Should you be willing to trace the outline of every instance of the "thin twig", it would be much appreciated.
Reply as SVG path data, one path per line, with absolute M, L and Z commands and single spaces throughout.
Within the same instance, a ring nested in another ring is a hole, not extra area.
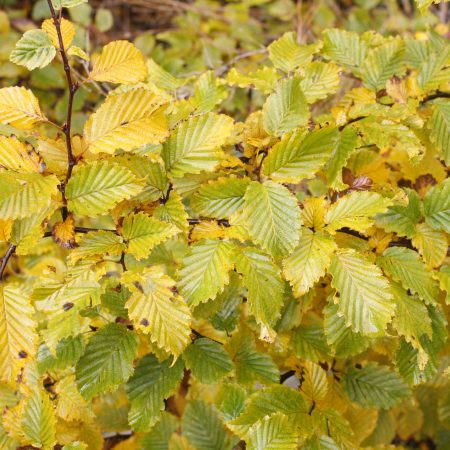
M 64 70 L 66 77 L 69 91 L 69 95 L 67 111 L 66 122 L 62 128 L 65 133 L 68 158 L 68 165 L 66 178 L 60 189 L 63 197 L 64 205 L 62 210 L 63 220 L 67 218 L 68 213 L 66 204 L 67 204 L 65 193 L 66 186 L 72 175 L 73 169 L 76 164 L 76 158 L 75 158 L 72 150 L 71 135 L 71 130 L 73 106 L 73 102 L 75 94 L 79 86 L 77 82 L 73 82 L 71 71 L 71 69 L 65 49 L 61 29 L 60 20 L 54 8 L 51 0 L 47 0 L 48 5 L 53 19 L 58 38 L 59 48 L 63 63 Z
M 0 282 L 3 281 L 4 272 L 8 263 L 9 260 L 16 250 L 16 246 L 15 245 L 11 245 L 7 251 L 5 255 L 2 260 L 2 262 L 0 268 Z

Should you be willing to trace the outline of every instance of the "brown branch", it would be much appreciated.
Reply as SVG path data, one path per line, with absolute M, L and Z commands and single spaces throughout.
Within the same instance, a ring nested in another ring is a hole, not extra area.
M 438 91 L 434 94 L 430 94 L 432 95 L 427 96 L 422 100 L 421 104 L 424 104 L 430 101 L 441 98 L 450 98 L 450 92 L 446 92 Z
M 5 270 L 10 258 L 14 254 L 16 250 L 16 246 L 15 245 L 11 245 L 7 251 L 5 255 L 2 260 L 2 262 L 0 268 L 0 282 L 3 281 L 4 273 Z
M 67 81 L 69 91 L 69 95 L 67 111 L 66 122 L 62 128 L 65 134 L 68 158 L 68 165 L 66 177 L 60 188 L 63 198 L 64 205 L 62 211 L 63 219 L 65 220 L 68 214 L 67 207 L 67 202 L 65 194 L 65 188 L 72 175 L 73 168 L 76 164 L 76 160 L 74 156 L 72 148 L 71 135 L 72 116 L 73 108 L 73 102 L 75 94 L 79 86 L 77 82 L 73 82 L 71 70 L 65 49 L 61 29 L 61 22 L 54 8 L 51 0 L 47 0 L 48 4 L 54 23 L 58 38 L 59 48 Z

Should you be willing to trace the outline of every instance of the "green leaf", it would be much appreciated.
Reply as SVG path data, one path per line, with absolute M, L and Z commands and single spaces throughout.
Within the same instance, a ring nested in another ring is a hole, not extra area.
M 400 335 L 404 336 L 405 340 L 411 344 L 415 348 L 421 348 L 420 338 L 425 335 L 432 337 L 432 333 L 431 320 L 428 314 L 428 310 L 422 301 L 409 295 L 398 283 L 392 283 L 392 290 L 396 304 L 396 313 L 393 320 L 393 326 Z
M 279 136 L 296 128 L 307 124 L 309 117 L 309 110 L 306 99 L 301 87 L 301 81 L 297 78 L 291 78 L 280 81 L 275 91 L 267 99 L 263 107 L 263 122 L 264 128 L 270 135 Z
M 294 71 L 300 67 L 305 66 L 310 62 L 315 52 L 319 49 L 320 45 L 316 44 L 308 45 L 301 45 L 297 43 L 297 34 L 294 32 L 287 32 L 280 38 L 272 42 L 268 47 L 269 57 L 275 67 L 287 73 Z
M 254 248 L 242 248 L 237 256 L 236 263 L 236 270 L 243 275 L 243 284 L 247 288 L 248 292 L 247 298 L 249 311 L 255 318 L 258 323 L 270 327 L 274 325 L 279 317 L 283 303 L 284 285 L 280 275 L 280 270 L 267 255 Z
M 182 429 L 183 433 L 196 450 L 231 450 L 233 447 L 231 440 L 215 409 L 211 405 L 199 400 L 191 400 L 186 407 L 182 420 Z
M 436 185 L 433 189 L 429 191 L 424 200 L 424 208 L 425 220 L 432 228 L 450 233 L 450 179 L 447 179 L 440 184 Z
M 309 408 L 305 400 L 299 391 L 286 386 L 278 386 L 258 390 L 250 396 L 243 412 L 236 418 L 227 424 L 230 429 L 241 438 L 247 440 L 250 431 L 253 426 L 265 417 L 270 416 L 278 412 L 284 415 L 291 425 L 298 424 L 304 420 Z
M 331 284 L 339 293 L 339 297 L 334 300 L 338 302 L 340 312 L 344 315 L 347 326 L 351 326 L 353 331 L 369 335 L 382 335 L 395 310 L 395 303 L 392 299 L 392 295 L 389 284 L 379 268 L 353 250 L 338 250 L 333 259 L 329 271 L 333 277 Z
M 57 188 L 59 181 L 55 175 L 45 176 L 36 173 L 22 174 L 0 170 L 0 219 L 20 219 L 29 217 L 50 205 L 52 200 L 52 196 L 56 196 L 58 192 Z
M 343 189 L 347 186 L 342 181 L 342 169 L 346 164 L 347 160 L 356 147 L 358 137 L 355 127 L 347 126 L 339 135 L 335 141 L 335 145 L 333 147 L 332 152 L 325 169 L 328 181 L 333 188 L 338 189 Z
M 245 388 L 237 384 L 233 384 L 222 384 L 216 399 L 216 404 L 222 416 L 222 420 L 228 422 L 240 415 L 244 408 L 246 398 L 248 397 Z
M 322 51 L 323 55 L 341 64 L 354 71 L 364 62 L 367 52 L 367 44 L 363 41 L 357 33 L 339 29 L 332 29 L 324 32 L 324 45 Z
M 59 342 L 56 348 L 56 355 L 53 355 L 45 344 L 40 345 L 36 356 L 39 373 L 43 374 L 46 372 L 56 370 L 62 370 L 74 366 L 83 354 L 85 349 L 85 345 L 83 337 L 80 335 L 74 338 L 65 339 Z
M 327 225 L 327 230 L 332 233 L 341 228 L 347 227 L 362 232 L 373 225 L 373 217 L 377 214 L 385 211 L 392 202 L 388 199 L 383 197 L 378 193 L 367 191 L 360 192 L 356 191 L 342 197 L 336 202 L 331 205 L 325 217 Z
M 299 244 L 292 254 L 283 260 L 283 271 L 284 275 L 291 285 L 295 296 L 299 297 L 307 293 L 321 277 L 325 275 L 325 272 L 331 262 L 331 258 L 336 248 L 336 244 L 330 236 L 321 232 L 314 232 L 307 228 L 303 228 Z
M 17 42 L 16 47 L 11 53 L 10 59 L 13 63 L 24 66 L 30 71 L 38 68 L 42 68 L 48 65 L 54 58 L 56 54 L 56 50 L 49 35 L 44 30 L 34 29 L 25 32 L 21 39 Z
M 323 166 L 330 156 L 333 149 L 333 141 L 337 139 L 339 133 L 336 128 L 325 128 L 308 133 L 304 130 L 295 132 L 291 135 L 285 135 L 282 140 L 271 149 L 263 162 L 262 173 L 268 176 L 275 181 L 287 183 L 297 183 L 306 178 L 310 178 L 314 177 L 317 171 Z
M 159 362 L 155 356 L 150 354 L 143 357 L 139 362 L 132 377 L 131 377 L 126 386 L 126 390 L 131 403 L 131 407 L 129 413 L 129 422 L 133 429 L 137 431 L 148 431 L 160 419 L 161 413 L 165 407 L 164 400 L 172 395 L 183 376 L 183 365 L 180 359 L 171 365 L 170 359 Z
M 122 252 L 126 250 L 126 246 L 123 241 L 123 238 L 110 231 L 99 230 L 101 231 L 90 232 L 83 235 L 77 242 L 78 245 L 69 256 L 68 259 L 73 263 L 81 259 L 87 259 L 99 256 L 103 257 L 106 256 L 120 256 Z
M 450 102 L 441 100 L 433 102 L 433 112 L 431 117 L 427 123 L 427 127 L 430 131 L 430 140 L 437 146 L 440 151 L 441 157 L 445 161 L 446 165 L 450 165 Z
M 158 347 L 167 351 L 178 357 L 190 341 L 190 329 L 191 316 L 189 308 L 181 297 L 175 294 L 175 281 L 165 274 L 161 268 L 157 266 L 147 267 L 142 273 L 125 272 L 121 280 L 130 290 L 133 294 L 127 301 L 125 305 L 134 324 L 135 328 L 144 333 L 148 333 L 152 342 L 156 343 Z
M 450 52 L 450 47 L 447 46 L 438 53 L 433 52 L 427 55 L 426 59 L 422 61 L 421 67 L 417 75 L 417 79 L 419 86 L 424 92 L 434 90 L 447 83 L 450 75 L 450 67 L 448 67 L 448 60 Z
M 67 8 L 71 8 L 79 5 L 88 2 L 88 0 L 52 0 L 52 3 L 55 9 L 59 10 L 63 7 Z
M 264 417 L 249 430 L 248 445 L 248 450 L 294 450 L 298 448 L 297 443 L 298 438 L 294 428 L 289 422 L 287 417 L 280 413 L 276 413 L 269 416 Z
M 192 196 L 190 205 L 195 212 L 205 217 L 218 218 L 228 218 L 234 213 L 242 209 L 244 204 L 244 195 L 250 181 L 246 178 L 223 177 L 201 185 L 200 189 Z
M 53 408 L 53 405 L 48 396 L 42 389 L 38 389 L 29 396 L 24 406 L 21 425 L 26 442 L 33 446 L 47 450 L 53 449 L 56 442 L 55 432 L 56 425 L 56 421 Z
M 235 334 L 230 342 L 227 344 L 226 348 L 232 360 L 235 364 L 236 376 L 238 382 L 245 384 L 251 384 L 257 381 L 264 384 L 273 384 L 279 383 L 279 372 L 278 368 L 269 355 L 258 351 L 252 336 L 246 332 L 242 334 Z
M 179 273 L 180 280 L 178 284 L 181 293 L 187 300 L 189 304 L 194 306 L 215 298 L 224 288 L 229 282 L 229 272 L 233 266 L 234 246 L 230 241 L 208 240 L 203 240 L 191 246 L 191 252 L 183 261 L 183 266 Z
M 364 407 L 370 408 L 371 407 L 388 409 L 394 406 L 399 402 L 409 396 L 410 392 L 407 386 L 401 378 L 394 372 L 390 371 L 388 367 L 379 365 L 375 363 L 369 363 L 361 369 L 351 368 L 347 371 L 343 379 L 343 386 L 350 399 Z
M 163 411 L 161 414 L 161 418 L 156 425 L 152 428 L 150 432 L 143 435 L 139 438 L 140 450 L 169 450 L 169 440 L 178 427 L 177 417 Z
M 228 93 L 226 87 L 218 83 L 218 81 L 213 71 L 208 71 L 199 77 L 196 83 L 194 96 L 190 100 L 194 106 L 197 114 L 203 114 L 211 111 L 227 97 Z
M 106 213 L 122 200 L 128 199 L 141 191 L 143 187 L 141 183 L 133 174 L 130 170 L 111 161 L 106 160 L 102 161 L 96 161 L 86 165 L 79 165 L 75 167 L 73 174 L 66 188 L 66 195 L 68 202 L 68 208 L 78 215 L 86 215 L 91 217 Z
M 322 324 L 317 325 L 300 325 L 294 332 L 292 338 L 292 346 L 297 356 L 303 360 L 317 362 L 326 358 L 330 351 L 326 341 Z
M 188 219 L 188 215 L 186 211 L 180 195 L 173 191 L 169 193 L 169 197 L 165 203 L 161 204 L 154 210 L 153 217 L 163 222 L 171 223 L 179 229 L 185 232 L 188 230 L 189 226 Z
M 221 148 L 230 136 L 233 128 L 233 120 L 228 116 L 210 113 L 195 117 L 181 123 L 171 134 L 167 142 L 164 143 L 161 155 L 165 163 L 167 169 L 173 177 L 181 177 L 188 173 L 197 174 L 203 171 L 212 171 L 219 163 L 223 155 Z
M 386 231 L 395 233 L 400 236 L 404 236 L 411 239 L 416 233 L 416 226 L 422 217 L 421 210 L 421 204 L 420 199 L 416 191 L 409 190 L 407 191 L 408 199 L 408 203 L 406 206 L 400 205 L 393 205 L 389 206 L 386 212 L 377 215 L 376 220 L 377 224 L 381 225 Z
M 301 224 L 300 211 L 296 199 L 287 188 L 271 181 L 267 181 L 263 183 L 252 182 L 248 187 L 244 197 L 244 217 L 248 231 L 254 241 L 260 245 L 264 249 L 268 251 L 276 258 L 278 258 L 286 255 L 296 247 L 299 241 Z
M 233 364 L 229 355 L 219 343 L 206 338 L 198 339 L 187 348 L 183 354 L 183 358 L 186 364 L 186 366 L 199 381 L 206 384 L 217 383 L 233 370 Z
M 385 88 L 387 80 L 394 75 L 401 75 L 404 70 L 403 65 L 403 57 L 404 49 L 402 43 L 398 40 L 392 40 L 371 50 L 370 50 L 361 67 L 361 74 L 363 82 L 366 86 L 375 91 Z
M 409 289 L 413 293 L 417 294 L 428 304 L 435 304 L 437 300 L 437 293 L 436 284 L 432 278 L 431 273 L 427 270 L 425 265 L 420 258 L 417 252 L 408 248 L 400 247 L 392 247 L 385 250 L 382 256 L 377 259 L 377 262 L 387 274 L 395 280 L 400 282 L 405 289 Z
M 126 217 L 123 223 L 122 230 L 122 234 L 128 244 L 127 253 L 131 253 L 138 260 L 146 258 L 154 247 L 177 234 L 180 231 L 173 225 L 168 224 L 155 219 L 142 212 L 137 214 L 132 214 Z
M 342 358 L 352 356 L 363 352 L 368 347 L 370 342 L 369 339 L 358 333 L 352 331 L 351 327 L 347 326 L 345 317 L 339 315 L 339 305 L 329 302 L 324 310 L 324 331 L 328 345 L 333 349 L 335 357 Z
M 87 345 L 84 354 L 78 362 L 76 366 L 76 372 L 77 384 L 80 391 L 84 398 L 90 400 L 95 396 L 101 393 L 112 391 L 119 385 L 127 381 L 134 371 L 133 360 L 137 357 L 138 345 L 138 339 L 135 333 L 131 332 L 123 324 L 108 324 L 94 334 Z

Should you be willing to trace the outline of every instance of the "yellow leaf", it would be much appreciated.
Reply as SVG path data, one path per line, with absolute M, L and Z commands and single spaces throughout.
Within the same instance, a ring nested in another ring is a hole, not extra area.
M 98 57 L 94 59 L 93 68 L 89 76 L 90 80 L 124 84 L 129 84 L 136 83 L 140 81 L 144 81 L 147 76 L 147 68 L 142 53 L 131 43 L 127 41 L 115 41 L 110 43 L 103 48 L 102 52 Z
M 427 223 L 421 223 L 416 225 L 416 233 L 411 240 L 415 248 L 416 247 L 430 269 L 434 268 L 442 264 L 447 254 L 448 246 L 447 235 L 443 232 L 432 229 Z
M 33 151 L 28 149 L 26 144 L 13 137 L 0 136 L 0 166 L 3 166 L 4 168 L 20 172 L 43 172 L 45 168 L 39 155 Z
M 84 140 L 92 153 L 107 153 L 111 154 L 118 149 L 129 151 L 147 144 L 159 144 L 169 135 L 167 122 L 164 113 L 164 100 L 146 89 L 136 89 L 131 91 L 109 96 L 95 114 L 91 115 L 84 128 Z
M 74 24 L 68 20 L 63 17 L 60 21 L 61 32 L 63 41 L 64 48 L 67 50 L 72 43 L 76 32 Z M 41 28 L 49 35 L 51 39 L 54 46 L 58 49 L 60 48 L 59 45 L 58 35 L 53 19 L 46 19 L 42 24 Z
M 69 215 L 65 221 L 55 223 L 52 230 L 53 237 L 56 243 L 57 243 L 63 248 L 72 248 L 76 247 L 75 238 L 74 219 L 72 215 Z
M 48 120 L 41 112 L 37 98 L 34 95 L 31 91 L 22 87 L 8 87 L 0 89 L 0 123 L 7 124 L 19 129 L 27 130 L 32 128 L 35 123 Z
M 33 358 L 36 352 L 37 337 L 35 333 L 35 324 L 33 318 L 34 311 L 30 303 L 28 295 L 16 286 L 6 285 L 0 288 L 0 381 L 14 382 L 20 371 L 29 360 Z

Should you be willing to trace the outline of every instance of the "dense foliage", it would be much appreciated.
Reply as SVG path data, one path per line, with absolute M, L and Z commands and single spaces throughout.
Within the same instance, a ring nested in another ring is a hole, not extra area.
M 299 22 L 296 33 L 278 21 L 274 29 L 285 31 L 267 46 L 244 47 L 252 27 L 239 38 L 232 26 L 240 6 L 230 2 L 226 29 L 215 16 L 203 22 L 193 12 L 176 19 L 185 26 L 165 34 L 169 46 L 146 37 L 134 42 L 115 40 L 94 51 L 87 47 L 79 8 L 88 6 L 84 0 L 51 0 L 37 3 L 48 8 L 49 18 L 19 37 L 10 29 L 8 16 L 0 15 L 3 38 L 13 43 L 8 63 L 2 65 L 3 86 L 0 91 L 0 241 L 3 255 L 0 276 L 0 448 L 99 449 L 115 433 L 118 449 L 254 450 L 398 448 L 432 445 L 448 450 L 450 443 L 450 360 L 447 319 L 450 305 L 450 264 L 447 254 L 450 229 L 450 50 L 448 26 L 427 15 L 413 23 L 428 30 L 400 34 L 328 28 L 312 41 Z M 206 47 L 183 47 L 183 39 L 200 31 L 218 38 Z M 110 16 L 106 14 L 96 25 L 110 29 Z M 262 9 L 271 24 L 274 11 Z M 424 12 L 430 2 L 418 2 Z

